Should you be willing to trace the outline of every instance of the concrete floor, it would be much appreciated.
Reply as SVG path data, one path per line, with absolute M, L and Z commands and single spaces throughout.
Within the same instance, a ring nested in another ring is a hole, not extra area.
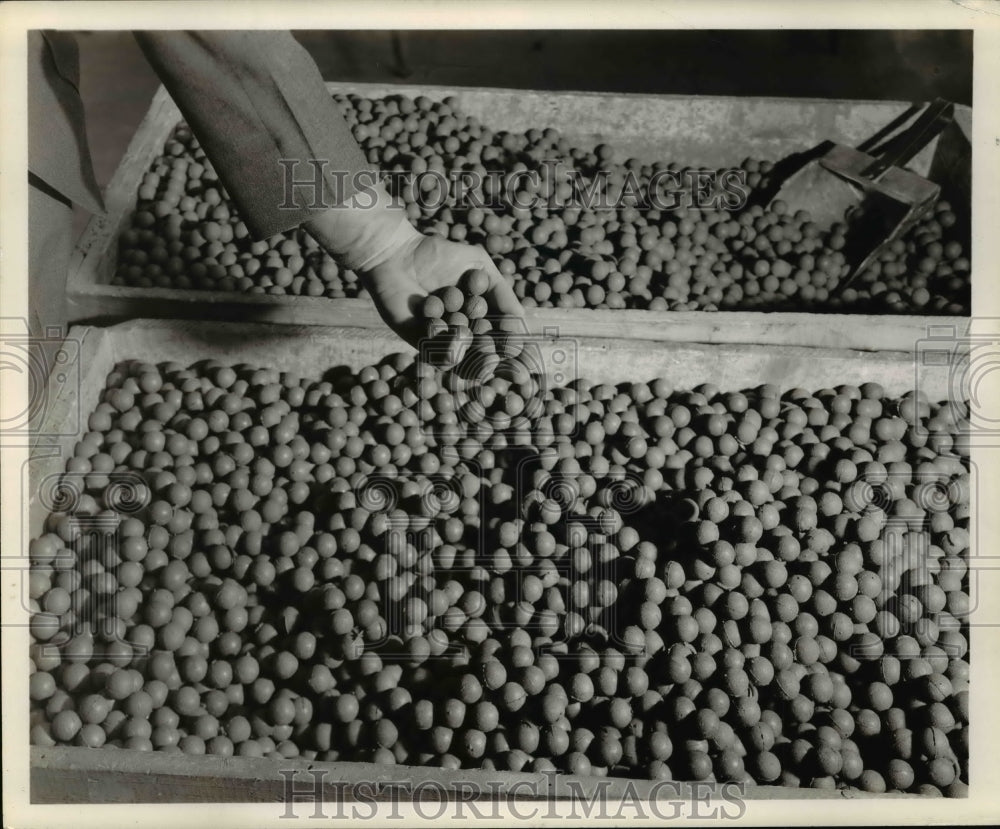
M 939 96 L 971 105 L 972 53 L 971 33 L 956 31 L 795 31 L 523 31 L 393 32 L 309 31 L 295 33 L 317 62 L 324 77 L 334 80 L 682 94 L 814 97 L 857 99 L 925 100 Z M 82 91 L 97 182 L 104 188 L 112 176 L 159 83 L 129 32 L 79 32 Z M 81 232 L 89 218 L 81 212 L 75 219 L 75 233 Z

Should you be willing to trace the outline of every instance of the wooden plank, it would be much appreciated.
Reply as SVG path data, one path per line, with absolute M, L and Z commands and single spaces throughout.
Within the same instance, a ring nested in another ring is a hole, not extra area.
M 71 747 L 31 748 L 31 803 L 36 804 L 72 803 L 289 802 L 294 791 L 298 801 L 314 799 L 327 804 L 326 814 L 332 813 L 337 803 L 374 800 L 423 801 L 461 798 L 480 800 L 503 799 L 588 801 L 599 795 L 611 802 L 624 798 L 664 801 L 734 802 L 736 796 L 751 800 L 841 800 L 878 797 L 914 798 L 912 794 L 875 795 L 854 789 L 827 790 L 751 785 L 741 791 L 732 784 L 674 781 L 664 784 L 646 780 L 472 770 L 456 771 L 414 766 L 386 766 L 367 763 L 327 763 L 298 760 L 277 761 L 263 758 L 234 758 Z
M 643 158 L 675 158 L 716 167 L 739 162 L 743 156 L 778 157 L 829 138 L 855 144 L 907 109 L 903 102 L 633 95 L 394 85 L 329 83 L 329 90 L 375 97 L 394 94 L 425 95 L 437 101 L 454 95 L 463 110 L 492 126 L 521 131 L 534 126 L 554 126 L 575 142 L 593 144 L 607 139 L 625 154 Z M 324 298 L 252 295 L 229 292 L 112 286 L 119 234 L 131 217 L 142 177 L 181 116 L 166 91 L 160 88 L 106 193 L 108 215 L 92 219 L 74 254 L 68 286 L 71 322 L 104 324 L 133 317 L 251 320 L 298 325 L 347 325 L 378 328 L 383 324 L 367 299 L 333 300 Z M 941 317 L 748 312 L 679 312 L 528 309 L 528 322 L 535 333 L 556 325 L 565 336 L 632 336 L 655 341 L 748 343 L 829 346 L 870 350 L 911 350 L 915 333 Z M 913 162 L 918 172 L 929 170 L 936 145 L 931 145 Z M 960 123 L 968 122 L 967 108 L 959 107 Z M 789 122 L 797 125 L 793 135 L 786 129 Z M 947 318 L 960 326 L 964 318 Z
M 949 366 L 925 365 L 910 352 L 865 352 L 848 349 L 817 349 L 793 346 L 675 343 L 657 343 L 631 338 L 542 336 L 533 340 L 546 370 L 558 384 L 580 376 L 597 383 L 648 380 L 663 376 L 679 388 L 690 388 L 708 380 L 724 389 L 740 389 L 771 382 L 784 389 L 799 387 L 814 389 L 842 384 L 881 383 L 890 394 L 902 395 L 918 386 L 934 400 L 949 398 Z M 386 329 L 375 329 L 161 320 L 135 320 L 106 329 L 117 359 L 132 358 L 157 362 L 167 360 L 190 362 L 210 356 L 223 361 L 244 362 L 312 375 L 341 364 L 357 370 L 392 353 L 414 351 Z
M 525 317 L 529 331 L 536 334 L 554 328 L 563 336 L 626 338 L 630 337 L 659 342 L 721 343 L 853 348 L 871 351 L 911 351 L 916 341 L 927 335 L 928 326 L 954 326 L 957 337 L 967 334 L 969 317 L 934 317 L 910 315 L 873 315 L 747 312 L 665 312 L 631 309 L 616 310 L 596 309 L 528 308 Z M 236 295 L 230 292 L 179 291 L 174 289 L 139 289 L 109 285 L 91 293 L 92 314 L 99 323 L 115 322 L 135 315 L 124 312 L 124 305 L 149 317 L 172 319 L 201 319 L 209 306 L 214 320 L 255 321 L 296 325 L 338 326 L 381 328 L 385 325 L 368 298 L 338 300 L 292 296 Z M 142 302 L 136 303 L 135 293 L 143 293 Z
M 80 384 L 55 386 L 41 433 L 48 436 L 31 461 L 30 480 L 38 483 L 60 473 L 100 396 L 108 373 L 117 362 L 128 359 L 189 363 L 208 357 L 235 364 L 242 362 L 315 376 L 328 368 L 344 365 L 357 370 L 391 353 L 414 351 L 385 328 L 300 326 L 253 323 L 138 319 L 105 328 L 79 326 L 71 329 L 69 339 L 79 344 Z M 889 393 L 899 395 L 919 387 L 934 401 L 952 397 L 950 365 L 924 365 L 913 350 L 868 352 L 852 349 L 730 343 L 657 342 L 632 336 L 616 337 L 609 331 L 591 337 L 569 336 L 559 329 L 556 336 L 538 336 L 534 341 L 537 354 L 556 385 L 580 376 L 595 382 L 647 381 L 662 376 L 679 388 L 690 388 L 709 381 L 725 389 L 740 389 L 771 382 L 784 389 L 799 387 L 811 389 L 870 381 L 881 383 Z M 31 536 L 38 534 L 47 513 L 35 482 L 32 486 L 28 529 Z
M 546 328 L 555 328 L 562 337 L 634 338 L 658 342 L 808 346 L 818 348 L 852 349 L 862 351 L 889 351 L 912 352 L 917 342 L 927 337 L 929 329 L 952 328 L 959 339 L 969 333 L 970 317 L 933 317 L 910 315 L 880 315 L 737 312 L 660 312 L 632 309 L 579 311 L 575 309 L 536 309 L 527 309 L 528 330 L 539 334 Z

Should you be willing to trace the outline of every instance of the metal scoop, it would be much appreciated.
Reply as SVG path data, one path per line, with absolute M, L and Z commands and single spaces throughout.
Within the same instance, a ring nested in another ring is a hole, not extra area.
M 860 149 L 827 142 L 806 155 L 805 163 L 784 181 L 771 200 L 783 200 L 791 212 L 805 209 L 824 231 L 837 222 L 848 222 L 845 256 L 851 270 L 838 286 L 841 291 L 877 256 L 884 246 L 904 233 L 936 202 L 940 194 L 939 185 L 902 167 L 930 143 L 954 117 L 953 103 L 938 99 L 927 106 L 922 115 L 909 127 L 887 143 L 879 154 L 871 154 Z

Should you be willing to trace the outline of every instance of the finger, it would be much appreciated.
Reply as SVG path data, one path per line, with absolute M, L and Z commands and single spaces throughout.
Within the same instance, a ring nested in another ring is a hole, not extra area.
M 425 322 L 414 317 L 398 324 L 391 325 L 396 334 L 413 347 L 419 351 L 422 343 L 428 338 L 427 326 Z
M 502 274 L 487 252 L 480 245 L 474 248 L 478 257 L 477 266 L 483 269 L 488 274 L 490 281 L 490 287 L 487 292 L 486 297 L 492 311 L 497 313 L 524 319 L 524 310 L 515 293 L 511 284 Z
M 418 350 L 420 349 L 420 345 L 427 337 L 426 323 L 418 318 L 412 316 L 408 318 L 400 320 L 383 316 L 383 319 L 391 330 L 408 344 Z
M 501 275 L 499 281 L 491 287 L 487 294 L 487 300 L 493 310 L 507 316 L 523 319 L 525 312 L 512 287 Z
M 427 295 L 414 280 L 403 279 L 389 288 L 380 283 L 366 285 L 370 296 L 384 322 L 398 335 L 413 347 L 418 348 L 421 340 L 426 334 L 426 324 L 416 316 L 415 310 Z

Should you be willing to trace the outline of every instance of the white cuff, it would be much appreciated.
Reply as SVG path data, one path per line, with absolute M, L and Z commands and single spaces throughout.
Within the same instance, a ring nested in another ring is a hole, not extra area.
M 357 194 L 344 205 L 328 210 L 316 224 L 322 224 L 324 245 L 342 267 L 358 272 L 369 270 L 385 262 L 408 243 L 422 235 L 408 220 L 404 209 L 392 206 L 392 198 L 381 183 L 362 193 Z

